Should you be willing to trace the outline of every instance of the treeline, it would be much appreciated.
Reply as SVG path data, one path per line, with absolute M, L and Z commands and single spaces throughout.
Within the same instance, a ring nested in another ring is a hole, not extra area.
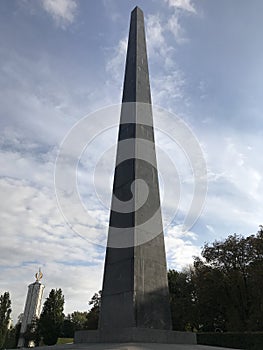
M 260 229 L 256 235 L 252 235 L 246 238 L 235 234 L 222 241 L 216 241 L 211 245 L 205 244 L 201 254 L 202 258 L 195 257 L 193 265 L 181 272 L 170 270 L 168 274 L 173 324 L 174 329 L 179 330 L 189 330 L 206 332 L 213 331 L 233 331 L 237 332 L 252 331 L 263 331 L 263 227 L 260 225 Z
M 193 265 L 180 272 L 173 270 L 168 270 L 168 279 L 173 326 L 174 330 L 202 332 L 248 332 L 263 331 L 263 227 L 261 226 L 257 234 L 246 237 L 238 235 L 231 235 L 226 239 L 209 244 L 205 244 L 201 253 L 201 258 L 195 256 Z M 97 329 L 100 305 L 100 292 L 95 294 L 89 302 L 91 309 L 87 312 L 74 312 L 65 316 L 63 312 L 64 306 L 64 297 L 61 289 L 52 289 L 44 304 L 39 320 L 34 320 L 23 335 L 26 340 L 26 346 L 33 340 L 36 346 L 41 342 L 47 345 L 56 344 L 58 337 L 67 338 L 73 338 L 75 330 L 90 329 Z M 21 324 L 21 320 L 15 326 L 10 328 L 11 300 L 8 291 L 0 296 L 0 348 L 13 348 L 17 345 Z
M 35 346 L 39 346 L 40 344 L 51 345 L 56 344 L 59 337 L 64 338 L 73 338 L 75 330 L 90 329 L 97 329 L 98 324 L 99 308 L 100 293 L 95 293 L 90 302 L 91 308 L 89 312 L 80 312 L 76 311 L 65 316 L 63 312 L 64 304 L 64 297 L 61 289 L 56 290 L 52 289 L 48 297 L 45 302 L 39 319 L 35 320 L 28 326 L 27 331 L 23 334 L 26 348 L 33 341 Z
M 97 292 L 99 293 L 95 293 L 89 302 L 91 309 L 87 312 L 82 312 L 76 311 L 66 316 L 62 324 L 60 336 L 66 338 L 74 338 L 74 332 L 78 330 L 94 330 L 98 328 L 98 324 L 100 305 L 101 291 Z
M 18 343 L 19 336 L 22 336 L 25 340 L 25 347 L 30 347 L 33 341 L 35 346 L 44 345 L 52 345 L 56 344 L 59 337 L 64 338 L 73 338 L 75 330 L 90 329 L 97 329 L 99 312 L 100 293 L 95 293 L 89 303 L 91 309 L 87 312 L 82 312 L 76 311 L 66 316 L 63 312 L 64 306 L 64 296 L 61 289 L 52 289 L 50 292 L 48 297 L 45 302 L 39 319 L 33 320 L 24 333 L 20 334 L 22 320 L 21 316 L 15 327 L 10 324 L 11 304 L 9 293 L 7 292 L 0 296 L 0 349 L 16 348 Z

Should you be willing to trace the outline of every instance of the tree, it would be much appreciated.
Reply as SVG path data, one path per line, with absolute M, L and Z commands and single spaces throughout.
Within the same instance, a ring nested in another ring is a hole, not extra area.
M 236 234 L 228 236 L 226 239 L 219 241 L 217 240 L 211 244 L 205 244 L 201 254 L 202 258 L 196 257 L 192 268 L 179 272 L 172 270 L 168 271 L 168 276 L 172 316 L 173 325 L 176 330 L 194 329 L 205 331 L 263 331 L 263 227 L 261 226 L 256 235 L 245 237 Z
M 210 245 L 206 243 L 202 251 L 203 260 L 195 259 L 194 268 L 195 287 L 197 295 L 198 308 L 201 315 L 201 322 L 205 323 L 207 330 L 212 330 L 218 327 L 223 330 L 232 331 L 258 331 L 262 330 L 263 318 L 263 298 L 262 294 L 263 284 L 263 231 L 261 226 L 260 229 L 256 235 L 245 237 L 236 234 L 228 236 L 225 240 L 220 241 L 216 241 Z
M 227 298 L 225 292 L 224 277 L 221 272 L 206 264 L 199 258 L 195 258 L 194 266 L 192 270 L 191 279 L 195 295 L 195 304 L 196 314 L 195 312 L 196 319 L 195 321 L 198 325 L 197 329 L 203 331 L 213 331 L 218 328 L 224 331 L 225 327 L 225 308 L 227 305 Z
M 183 272 L 178 272 L 174 270 L 168 270 L 168 281 L 170 298 L 171 312 L 172 317 L 173 329 L 183 331 L 188 330 L 192 330 L 197 327 L 195 320 L 195 306 L 194 301 L 195 301 L 193 285 L 191 278 L 191 269 L 185 269 Z
M 253 258 L 248 268 L 248 285 L 251 292 L 250 295 L 250 313 L 248 321 L 248 330 L 257 331 L 263 331 L 263 292 L 262 294 L 263 286 L 263 227 L 260 225 L 260 229 L 256 235 L 249 236 L 250 240 L 251 249 L 253 253 Z
M 81 330 L 85 328 L 85 323 L 86 325 L 88 315 L 89 313 L 85 311 L 86 312 L 82 312 L 76 311 L 72 313 L 71 316 L 72 323 L 74 324 L 74 329 L 77 330 Z
M 32 322 L 28 325 L 24 334 L 23 334 L 25 341 L 25 347 L 39 346 L 39 345 L 41 338 L 39 326 L 39 321 L 37 318 L 33 318 Z
M 50 293 L 43 306 L 43 309 L 38 323 L 40 335 L 43 337 L 43 340 L 46 345 L 52 345 L 56 344 L 58 338 L 60 333 L 64 318 L 63 310 L 64 308 L 64 297 L 61 289 L 52 289 Z
M 15 327 L 11 327 L 7 332 L 5 340 L 3 347 L 5 349 L 12 349 L 16 348 L 18 340 L 20 329 L 21 324 L 17 324 Z
M 63 321 L 62 329 L 61 332 L 61 336 L 63 337 L 70 338 L 74 337 L 74 332 L 77 330 L 81 330 L 85 329 L 87 318 L 88 312 L 83 312 L 75 311 L 72 313 L 67 315 Z
M 18 341 L 20 334 L 21 327 L 21 323 L 22 322 L 18 321 L 15 326 L 12 326 L 8 329 L 3 347 L 5 349 L 13 349 L 17 347 Z
M 93 330 L 98 328 L 98 324 L 100 308 L 101 298 L 101 291 L 97 292 L 99 293 L 95 293 L 89 302 L 89 305 L 92 305 L 92 307 L 88 313 L 87 316 L 87 320 L 85 324 L 85 328 Z
M 0 349 L 4 344 L 5 340 L 8 330 L 9 323 L 10 321 L 11 307 L 11 303 L 10 296 L 8 292 L 6 292 L 0 296 Z
M 75 327 L 74 323 L 73 323 L 71 318 L 71 314 L 69 314 L 64 318 L 63 323 L 61 328 L 61 332 L 60 336 L 63 338 L 72 338 L 74 337 Z

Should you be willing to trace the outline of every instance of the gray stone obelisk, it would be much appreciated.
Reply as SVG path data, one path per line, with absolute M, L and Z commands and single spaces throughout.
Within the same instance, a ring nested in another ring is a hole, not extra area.
M 172 331 L 164 240 L 160 201 L 151 100 L 143 14 L 142 10 L 137 7 L 132 11 L 130 26 L 121 113 L 111 208 L 104 272 L 101 305 L 98 330 L 90 331 L 76 331 L 74 343 L 116 342 L 173 343 L 196 344 L 196 338 L 194 333 Z
M 170 312 L 166 262 L 160 205 L 158 178 L 156 161 L 150 87 L 145 36 L 143 11 L 137 7 L 132 11 L 131 18 L 125 74 L 120 124 L 118 142 L 117 159 L 123 159 L 116 167 L 114 180 L 112 204 L 108 237 L 108 245 L 106 253 L 101 309 L 99 325 L 100 328 L 119 328 L 136 327 L 160 329 L 171 329 L 171 317 Z M 137 178 L 148 184 L 149 191 L 147 201 L 137 210 L 138 194 L 140 182 L 136 182 Z M 130 200 L 132 209 L 127 213 L 115 211 L 115 200 L 124 202 Z M 156 237 L 151 235 L 153 228 L 151 222 L 147 223 L 155 213 L 155 224 L 159 226 L 159 232 Z M 139 155 L 141 147 L 148 156 L 148 162 L 141 159 Z M 146 243 L 140 244 L 140 235 L 144 235 Z M 115 228 L 120 228 L 120 235 L 116 237 Z M 128 146 L 129 150 L 125 146 L 124 140 L 129 140 Z M 134 182 L 133 196 L 131 198 L 131 187 Z M 145 222 L 143 232 L 139 227 Z M 122 232 L 121 228 L 126 229 L 126 233 Z M 122 236 L 126 234 L 126 242 Z M 142 140 L 147 140 L 143 144 Z M 118 242 L 113 241 L 118 238 Z

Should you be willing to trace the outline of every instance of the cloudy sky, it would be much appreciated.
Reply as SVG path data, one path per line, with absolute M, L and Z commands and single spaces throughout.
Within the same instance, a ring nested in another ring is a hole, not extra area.
M 135 1 L 109 0 L 86 1 L 82 0 L 1 0 L 0 5 L 0 100 L 1 126 L 0 189 L 1 193 L 0 248 L 0 294 L 7 290 L 11 293 L 14 323 L 23 310 L 28 284 L 34 281 L 34 275 L 40 266 L 44 274 L 45 298 L 52 288 L 62 288 L 66 299 L 65 312 L 86 310 L 91 296 L 101 288 L 105 248 L 91 242 L 104 242 L 106 237 L 117 130 L 116 126 L 98 135 L 85 150 L 78 169 L 78 186 L 80 198 L 91 218 L 84 235 L 79 235 L 70 229 L 58 207 L 54 183 L 54 170 L 56 158 L 63 138 L 81 118 L 109 106 L 120 103 L 121 97 L 130 12 L 137 4 L 143 9 L 145 17 L 150 75 L 153 105 L 162 107 L 185 122 L 199 141 L 207 167 L 208 191 L 203 211 L 194 226 L 184 233 L 181 228 L 191 197 L 191 173 L 177 144 L 157 131 L 156 135 L 157 145 L 171 157 L 179 174 L 181 190 L 181 205 L 175 217 L 166 224 L 165 233 L 168 264 L 170 268 L 181 269 L 192 262 L 192 256 L 199 254 L 204 242 L 212 242 L 235 232 L 244 235 L 255 233 L 262 222 L 263 163 L 261 155 L 262 151 L 263 71 L 262 21 L 263 5 L 262 0 L 202 0 L 139 0 Z M 163 165 L 160 176 L 164 217 L 173 204 L 171 200 L 165 201 L 165 171 L 172 179 L 175 174 Z M 110 149 L 108 158 L 102 155 Z M 94 186 L 94 169 L 97 175 Z M 173 193 L 173 187 L 167 191 Z

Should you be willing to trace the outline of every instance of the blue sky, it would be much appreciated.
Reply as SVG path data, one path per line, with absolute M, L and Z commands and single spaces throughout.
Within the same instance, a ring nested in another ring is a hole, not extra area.
M 204 209 L 195 225 L 187 232 L 181 233 L 180 224 L 185 208 L 179 208 L 179 214 L 165 231 L 168 267 L 180 269 L 192 262 L 192 255 L 198 255 L 204 242 L 212 242 L 235 232 L 246 235 L 256 232 L 262 221 L 262 148 L 263 72 L 262 19 L 263 1 L 225 0 L 216 1 L 166 0 L 129 1 L 113 0 L 83 1 L 73 0 L 2 0 L 0 4 L 0 88 L 1 137 L 0 178 L 1 197 L 0 276 L 0 292 L 11 291 L 14 322 L 23 308 L 27 287 L 40 265 L 44 274 L 43 282 L 46 286 L 45 298 L 51 288 L 62 287 L 66 300 L 66 312 L 87 309 L 92 294 L 101 288 L 104 257 L 104 249 L 92 244 L 71 231 L 57 207 L 54 185 L 54 164 L 62 140 L 71 127 L 84 116 L 97 110 L 120 102 L 121 98 L 130 12 L 137 4 L 143 9 L 145 17 L 150 75 L 153 104 L 164 108 L 186 122 L 199 141 L 207 164 L 208 191 Z M 103 142 L 95 142 L 86 150 L 79 172 L 80 194 L 94 220 L 88 225 L 91 237 L 105 237 L 107 231 L 108 209 L 98 204 L 90 175 L 96 164 L 96 159 L 116 142 L 116 128 L 102 135 Z M 178 155 L 177 167 L 182 178 L 190 175 L 175 146 L 156 133 L 157 144 L 171 156 Z M 112 157 L 105 166 L 105 177 L 97 181 L 102 195 L 109 204 L 114 154 L 114 147 Z M 182 182 L 183 202 L 192 196 Z

